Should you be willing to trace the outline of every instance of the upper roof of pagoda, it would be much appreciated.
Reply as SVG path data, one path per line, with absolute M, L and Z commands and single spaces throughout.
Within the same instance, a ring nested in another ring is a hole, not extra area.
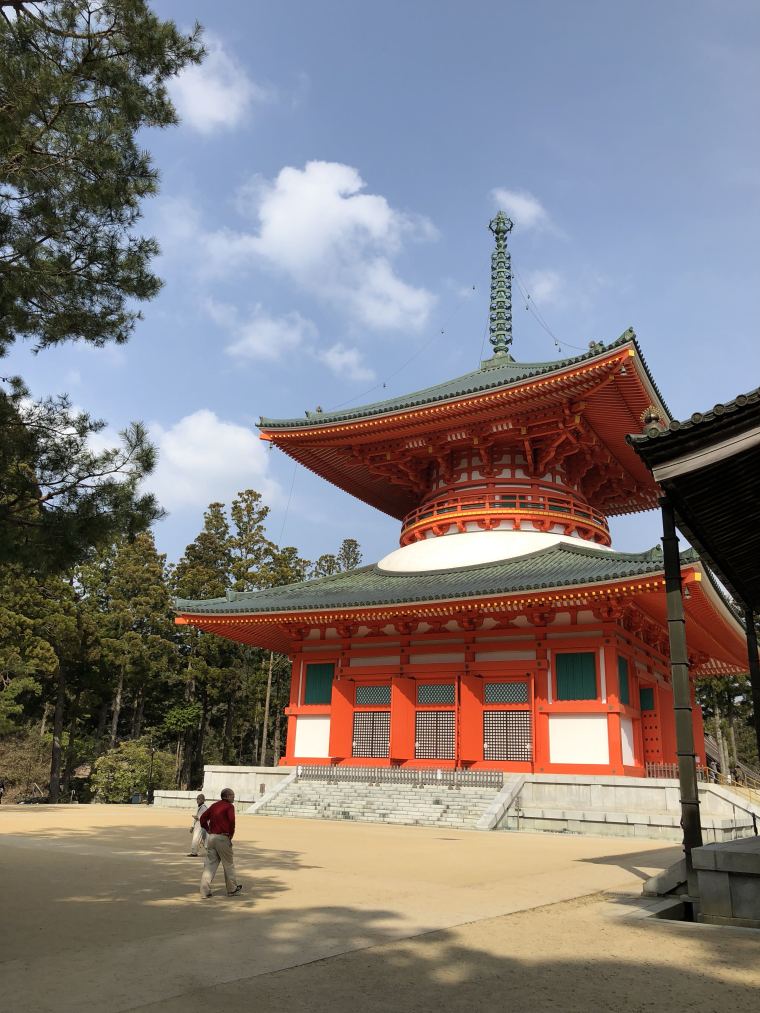
M 607 361 L 611 355 L 624 359 L 633 353 L 639 361 L 642 382 L 649 390 L 652 398 L 646 403 L 665 408 L 661 395 L 645 362 L 633 329 L 629 328 L 616 340 L 605 346 L 601 343 L 593 343 L 590 351 L 577 356 L 542 362 L 518 362 L 509 355 L 495 355 L 481 364 L 480 368 L 456 378 L 407 394 L 364 405 L 333 411 L 305 411 L 305 417 L 276 419 L 262 416 L 258 424 L 260 431 L 274 435 L 275 431 L 290 429 L 317 434 L 338 425 L 344 426 L 370 419 L 407 422 L 406 413 L 418 408 L 454 406 L 479 394 L 508 388 L 524 390 L 529 400 L 535 399 L 537 406 L 541 400 L 541 390 L 562 380 L 563 388 L 578 374 L 578 366 L 584 376 L 602 360 Z M 540 377 L 547 380 L 541 384 L 525 383 Z M 420 415 L 415 412 L 412 418 L 419 419 Z
M 458 441 L 509 436 L 511 431 L 531 440 L 533 424 L 550 417 L 588 428 L 587 436 L 606 452 L 624 480 L 604 493 L 596 505 L 608 515 L 651 509 L 657 505 L 657 487 L 650 473 L 625 440 L 626 435 L 641 428 L 642 415 L 652 406 L 660 418 L 667 421 L 669 413 L 645 362 L 633 331 L 629 329 L 610 345 L 594 344 L 589 352 L 574 357 L 539 363 L 517 363 L 508 352 L 498 352 L 477 370 L 417 392 L 335 412 L 307 412 L 305 418 L 260 419 L 261 434 L 305 466 L 346 491 L 394 517 L 401 519 L 419 502 L 419 491 L 412 478 L 406 480 L 402 466 L 392 480 L 373 471 L 362 448 L 388 453 L 389 459 L 400 463 L 409 457 L 432 451 L 433 444 L 454 448 Z

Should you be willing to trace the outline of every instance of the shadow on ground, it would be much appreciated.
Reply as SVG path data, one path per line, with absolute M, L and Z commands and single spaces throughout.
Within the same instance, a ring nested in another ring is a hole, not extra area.
M 597 896 L 373 946 L 309 962 L 300 960 L 278 933 L 277 923 L 262 925 L 271 947 L 280 948 L 276 958 L 298 965 L 192 991 L 150 1006 L 158 1013 L 200 1013 L 213 1006 L 237 1013 L 249 1009 L 270 1013 L 389 1013 L 467 1013 L 484 1010 L 528 1011 L 534 1013 L 583 1013 L 612 1010 L 717 1013 L 755 1013 L 760 985 L 760 932 L 733 930 L 719 938 L 697 926 L 666 926 L 656 921 L 600 920 L 600 910 L 607 902 Z M 358 942 L 382 912 L 342 909 L 305 910 L 299 924 L 302 944 L 352 931 Z
M 583 863 L 597 865 L 615 866 L 636 876 L 643 881 L 647 881 L 652 875 L 651 870 L 652 866 L 660 866 L 666 868 L 682 856 L 674 850 L 678 845 L 671 844 L 661 849 L 593 857 L 578 859 Z

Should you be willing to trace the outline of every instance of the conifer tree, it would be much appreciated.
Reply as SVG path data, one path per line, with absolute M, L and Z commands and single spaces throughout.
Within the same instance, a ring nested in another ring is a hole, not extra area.
M 140 533 L 132 540 L 124 540 L 115 554 L 104 590 L 108 597 L 109 609 L 104 619 L 103 651 L 115 674 L 110 733 L 110 748 L 114 748 L 118 737 L 119 725 L 126 690 L 130 693 L 134 708 L 131 737 L 139 737 L 147 698 L 151 692 L 151 682 L 171 671 L 174 655 L 174 633 L 170 618 L 170 596 L 166 578 L 165 557 L 157 552 L 152 534 Z
M 199 28 L 184 36 L 171 21 L 161 21 L 143 0 L 52 0 L 0 5 L 0 358 L 16 340 L 31 340 L 37 350 L 76 340 L 96 346 L 127 341 L 139 316 L 135 304 L 154 297 L 162 284 L 150 268 L 158 244 L 136 232 L 143 201 L 157 192 L 158 174 L 137 136 L 144 128 L 169 126 L 178 120 L 165 86 L 168 80 L 203 57 Z M 138 494 L 138 483 L 153 467 L 153 452 L 143 427 L 135 423 L 122 433 L 119 447 L 105 453 L 93 453 L 88 439 L 104 425 L 72 410 L 65 396 L 33 404 L 20 377 L 0 380 L 0 561 L 18 561 L 30 571 L 60 572 L 84 559 L 91 546 L 103 545 L 120 533 L 145 529 L 159 514 L 153 498 Z
M 198 63 L 203 55 L 198 26 L 186 37 L 169 21 L 161 21 L 143 0 L 53 0 L 37 3 L 3 4 L 0 13 L 0 204 L 0 354 L 17 338 L 31 338 L 40 349 L 69 340 L 84 340 L 99 347 L 108 341 L 123 342 L 129 337 L 138 316 L 133 302 L 153 298 L 162 284 L 149 267 L 158 250 L 155 241 L 134 233 L 143 200 L 157 192 L 158 174 L 149 155 L 138 142 L 138 133 L 148 127 L 165 127 L 177 122 L 176 112 L 168 96 L 165 83 L 189 63 Z

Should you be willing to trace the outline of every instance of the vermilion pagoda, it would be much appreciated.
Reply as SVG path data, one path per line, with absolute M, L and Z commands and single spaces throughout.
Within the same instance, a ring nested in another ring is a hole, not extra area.
M 506 238 L 513 224 L 500 212 L 490 224 L 497 244 L 492 261 L 490 338 L 494 354 L 472 374 L 402 397 L 339 412 L 315 412 L 302 419 L 261 419 L 261 436 L 334 485 L 401 521 L 400 547 L 373 566 L 289 586 L 206 601 L 178 601 L 178 621 L 238 641 L 286 653 L 293 661 L 285 763 L 459 767 L 534 772 L 643 775 L 648 764 L 675 762 L 675 728 L 669 669 L 662 552 L 620 553 L 611 549 L 607 517 L 654 508 L 659 489 L 624 437 L 641 429 L 642 418 L 669 418 L 631 330 L 609 345 L 594 343 L 587 354 L 554 362 L 520 363 L 511 357 L 511 271 Z M 681 556 L 692 677 L 745 671 L 743 630 L 694 552 Z M 699 709 L 694 708 L 696 751 L 704 761 L 704 738 Z

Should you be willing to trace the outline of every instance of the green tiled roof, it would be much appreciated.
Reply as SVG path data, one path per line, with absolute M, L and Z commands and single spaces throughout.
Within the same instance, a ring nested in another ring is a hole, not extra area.
M 255 592 L 229 592 L 226 598 L 205 601 L 175 600 L 175 611 L 187 614 L 212 615 L 239 615 L 289 611 L 311 611 L 336 608 L 366 607 L 449 600 L 563 587 L 584 586 L 659 572 L 663 569 L 662 552 L 657 548 L 641 553 L 619 553 L 592 547 L 558 544 L 518 558 L 431 572 L 407 573 L 386 572 L 373 565 L 331 576 Z M 698 557 L 691 549 L 681 555 L 683 563 L 698 561 Z
M 629 342 L 634 345 L 660 401 L 664 405 L 644 360 L 632 329 L 628 329 L 620 338 L 606 346 L 599 344 L 587 352 L 578 356 L 548 362 L 530 363 L 517 362 L 505 355 L 498 355 L 484 362 L 479 369 L 454 379 L 405 395 L 365 405 L 332 412 L 307 412 L 305 418 L 274 419 L 262 417 L 258 424 L 261 429 L 281 429 L 337 423 L 372 416 L 386 414 L 480 393 L 484 391 L 514 384 L 530 378 L 555 372 L 602 355 Z

